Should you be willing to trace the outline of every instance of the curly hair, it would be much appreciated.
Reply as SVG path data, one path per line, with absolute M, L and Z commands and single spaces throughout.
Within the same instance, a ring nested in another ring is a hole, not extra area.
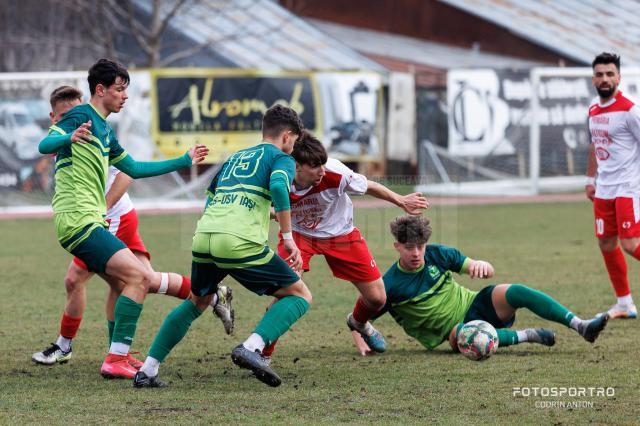
M 60 102 L 65 102 L 82 99 L 82 92 L 78 89 L 72 86 L 63 85 L 58 87 L 52 91 L 49 101 L 52 109 Z
M 598 64 L 608 64 L 613 63 L 616 67 L 619 72 L 620 68 L 620 63 L 621 59 L 620 56 L 614 53 L 602 52 L 593 59 L 592 66 L 593 69 Z
M 430 225 L 430 220 L 421 216 L 416 216 L 407 215 L 403 216 L 397 217 L 390 223 L 390 230 L 396 241 L 402 244 L 410 243 L 417 244 L 422 244 L 427 243 L 432 233 L 432 229 Z
M 291 108 L 276 104 L 267 110 L 263 116 L 262 125 L 262 132 L 264 137 L 277 137 L 284 131 L 290 131 L 296 135 L 300 135 L 304 129 L 304 126 L 296 111 Z
M 321 142 L 307 130 L 303 130 L 298 140 L 295 144 L 291 154 L 297 163 L 301 165 L 308 165 L 311 167 L 317 167 L 326 164 L 328 157 L 326 150 Z

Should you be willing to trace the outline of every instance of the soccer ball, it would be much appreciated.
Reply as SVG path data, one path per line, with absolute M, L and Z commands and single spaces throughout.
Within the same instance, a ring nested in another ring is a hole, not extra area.
M 491 356 L 496 350 L 498 346 L 498 334 L 494 327 L 486 321 L 479 320 L 475 320 L 465 323 L 460 329 L 457 336 L 457 344 L 460 351 L 467 358 L 478 361 L 484 360 Z

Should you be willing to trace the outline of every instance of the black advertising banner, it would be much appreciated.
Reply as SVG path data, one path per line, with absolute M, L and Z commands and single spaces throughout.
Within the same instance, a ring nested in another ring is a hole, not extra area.
M 187 70 L 159 70 L 152 73 L 155 102 L 155 116 L 152 133 L 156 143 L 165 156 L 172 157 L 181 154 L 195 143 L 205 143 L 211 151 L 207 162 L 217 163 L 223 161 L 231 153 L 258 143 L 261 139 L 261 120 L 264 113 L 271 105 L 280 104 L 291 107 L 299 113 L 305 127 L 315 132 L 318 126 L 317 98 L 311 74 L 297 74 L 259 75 L 249 72 L 210 70 L 198 70 L 194 73 Z

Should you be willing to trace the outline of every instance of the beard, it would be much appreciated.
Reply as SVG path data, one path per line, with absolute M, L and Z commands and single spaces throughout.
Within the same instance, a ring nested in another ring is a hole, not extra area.
M 606 88 L 602 88 L 600 87 L 596 88 L 599 97 L 604 99 L 608 98 L 612 96 L 616 89 L 616 86 L 611 86 Z

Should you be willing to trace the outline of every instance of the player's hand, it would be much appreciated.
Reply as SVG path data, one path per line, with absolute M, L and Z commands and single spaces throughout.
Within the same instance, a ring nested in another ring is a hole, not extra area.
M 468 272 L 471 278 L 480 278 L 484 279 L 493 277 L 494 273 L 494 269 L 492 265 L 488 262 L 480 260 L 473 260 L 470 264 Z
M 192 165 L 195 165 L 203 161 L 208 154 L 209 150 L 205 145 L 201 144 L 197 144 L 189 150 L 188 154 L 192 161 Z
M 411 215 L 420 215 L 422 210 L 429 207 L 429 203 L 427 199 L 423 194 L 419 192 L 409 194 L 405 195 L 400 198 L 400 205 L 403 210 L 407 213 Z
M 586 185 L 585 186 L 585 191 L 586 195 L 589 200 L 593 201 L 595 197 L 596 188 L 595 185 L 588 184 Z
M 70 139 L 72 143 L 78 143 L 85 144 L 90 142 L 92 134 L 91 129 L 92 122 L 93 121 L 89 120 L 78 127 L 71 135 Z
M 366 344 L 360 334 L 356 331 L 352 331 L 352 337 L 355 345 L 361 355 L 362 356 L 366 356 L 372 354 L 372 352 L 368 345 Z
M 285 249 L 289 255 L 288 257 L 284 259 L 287 264 L 296 272 L 301 271 L 303 263 L 301 253 L 294 240 L 284 239 L 283 244 Z

